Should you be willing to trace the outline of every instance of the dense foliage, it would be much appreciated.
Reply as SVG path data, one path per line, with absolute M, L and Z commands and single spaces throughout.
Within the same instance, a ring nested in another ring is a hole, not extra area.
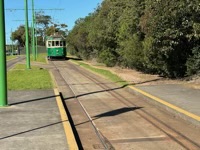
M 122 0 L 104 0 L 101 5 L 97 7 L 95 11 L 84 18 L 78 19 L 73 29 L 69 33 L 67 40 L 69 44 L 68 47 L 72 53 L 84 59 L 95 59 L 106 64 L 108 66 L 120 65 L 124 67 L 133 68 L 145 72 L 158 74 L 169 77 L 181 77 L 198 73 L 200 72 L 200 4 L 199 0 Z

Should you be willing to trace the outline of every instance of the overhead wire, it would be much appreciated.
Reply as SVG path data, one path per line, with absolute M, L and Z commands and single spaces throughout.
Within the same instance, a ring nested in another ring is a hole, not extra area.
M 56 22 L 56 19 L 55 19 L 57 16 L 56 17 L 57 13 L 55 9 L 53 12 L 53 21 Z M 60 6 L 61 0 L 59 0 L 59 2 L 58 0 L 56 5 L 57 7 L 55 8 L 59 8 L 61 5 Z

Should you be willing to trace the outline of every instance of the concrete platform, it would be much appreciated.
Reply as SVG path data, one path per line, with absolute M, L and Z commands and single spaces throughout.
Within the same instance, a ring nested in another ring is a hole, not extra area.
M 55 95 L 54 90 L 37 90 L 33 91 L 8 91 L 8 97 L 9 107 L 0 107 L 0 140 L 1 150 L 17 150 L 21 149 L 26 150 L 66 150 L 70 149 L 70 143 L 68 143 L 69 139 L 66 139 L 65 128 L 64 122 L 69 124 L 68 120 L 63 120 L 60 113 L 56 99 L 60 95 Z
M 200 126 L 200 90 L 187 87 L 183 85 L 175 84 L 166 84 L 162 85 L 149 85 L 131 86 L 129 87 L 130 89 L 135 91 L 135 93 L 139 94 L 148 99 L 152 102 L 182 118 L 188 121 L 197 126 Z

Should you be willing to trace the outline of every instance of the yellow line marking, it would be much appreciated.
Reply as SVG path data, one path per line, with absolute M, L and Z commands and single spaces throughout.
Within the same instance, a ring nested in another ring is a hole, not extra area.
M 1 106 L 0 104 L 0 109 L 6 109 L 12 107 L 9 105 Z
M 169 107 L 172 109 L 173 109 L 190 117 L 198 121 L 200 121 L 200 116 L 198 116 L 194 114 L 184 110 L 180 108 L 165 101 L 152 95 L 141 90 L 135 87 L 131 86 L 129 86 L 130 88 L 148 97 L 156 101 Z
M 74 135 L 72 131 L 72 129 L 67 116 L 62 102 L 60 96 L 56 96 L 56 99 L 57 103 L 60 113 L 61 117 L 61 121 L 62 121 L 65 133 L 67 140 L 68 146 L 69 144 L 69 149 L 72 150 L 78 150 L 78 148 Z M 54 91 L 55 95 L 59 95 L 59 93 L 57 89 L 54 89 Z
M 50 76 L 52 80 L 53 87 L 58 87 L 57 83 L 52 72 L 53 71 L 49 71 Z

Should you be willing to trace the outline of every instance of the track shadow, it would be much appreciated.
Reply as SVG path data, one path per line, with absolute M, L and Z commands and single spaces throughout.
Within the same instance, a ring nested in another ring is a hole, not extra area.
M 99 93 L 105 92 L 112 91 L 126 87 L 126 85 L 123 86 L 111 89 L 108 89 L 96 91 L 87 93 L 81 94 L 74 96 L 66 98 L 63 99 L 66 100 L 73 98 L 77 98 L 85 96 L 94 94 Z
M 117 116 L 118 115 L 132 111 L 134 111 L 138 109 L 142 109 L 144 107 L 124 107 L 122 108 L 118 108 L 120 109 L 113 110 L 106 112 L 100 114 L 92 117 L 92 121 L 99 119 L 105 117 Z M 90 122 L 92 122 L 89 120 L 84 122 L 77 124 L 74 125 L 77 126 Z
M 105 117 L 115 116 L 121 114 L 132 111 L 143 108 L 144 107 L 125 107 L 121 108 L 114 110 L 103 113 L 95 116 L 94 115 L 95 119 Z
M 94 85 L 98 84 L 96 85 L 102 85 L 116 83 L 122 83 L 120 84 L 130 82 L 128 84 L 124 84 L 123 87 L 125 87 L 131 85 L 137 85 L 141 84 L 148 83 L 156 81 L 159 81 L 163 79 L 152 79 L 154 80 L 149 80 L 141 82 L 127 81 L 121 80 L 113 82 L 109 82 L 99 83 L 88 83 L 90 82 L 86 83 L 82 83 L 78 84 L 80 83 L 76 84 L 78 83 L 74 84 L 74 83 L 68 85 L 89 85 L 96 84 Z
M 51 58 L 47 60 L 49 61 L 63 61 L 67 60 L 67 57 L 51 57 Z
M 60 98 L 61 96 L 62 103 L 64 107 L 69 120 L 69 121 L 71 125 L 71 127 L 73 131 L 77 144 L 80 150 L 83 150 L 82 142 L 81 141 L 77 130 L 76 129 L 75 124 L 73 120 L 70 112 L 65 102 L 64 103 L 64 98 L 61 92 L 59 92 Z
M 68 56 L 67 58 L 66 56 L 66 60 L 74 60 L 81 61 L 82 59 L 81 58 L 77 58 Z
M 79 58 L 72 57 L 66 56 L 68 57 L 53 57 L 50 59 L 48 60 L 51 61 L 65 61 L 72 60 L 81 61 L 83 59 Z
M 54 98 L 61 95 L 52 95 L 54 96 L 50 96 L 38 98 L 24 101 L 13 103 L 8 104 L 11 106 L 13 105 L 17 105 L 25 103 L 36 102 L 34 101 L 48 100 L 51 98 Z
M 160 78 L 158 79 L 149 80 L 141 82 L 136 82 L 128 81 L 133 83 L 127 84 L 127 86 L 130 85 L 137 85 L 146 83 L 150 83 L 151 82 L 163 80 L 163 78 Z M 122 82 L 121 80 L 120 82 Z
M 150 82 L 160 80 L 162 79 L 154 79 L 156 80 L 151 80 L 143 82 L 135 83 L 131 83 L 123 85 L 122 86 L 110 89 L 106 89 L 92 92 L 80 94 L 75 96 L 64 98 L 64 100 L 68 100 L 73 98 L 77 98 L 89 95 L 100 93 L 106 92 L 113 91 L 120 89 L 122 89 L 128 86 L 132 85 L 136 85 Z M 108 84 L 113 83 L 111 82 L 109 83 L 98 83 L 99 85 L 102 84 Z M 70 84 L 73 85 L 79 85 L 77 84 Z M 120 82 L 125 82 L 123 81 L 117 81 Z M 86 84 L 88 84 L 87 82 Z
M 50 127 L 55 125 L 60 124 L 63 122 L 67 121 L 69 120 L 63 120 L 65 121 L 61 121 L 57 122 L 42 126 L 28 130 L 17 133 L 10 135 L 2 137 L 0 137 L 0 140 L 2 140 L 16 136 L 21 135 L 26 133 L 31 132 L 45 128 Z

